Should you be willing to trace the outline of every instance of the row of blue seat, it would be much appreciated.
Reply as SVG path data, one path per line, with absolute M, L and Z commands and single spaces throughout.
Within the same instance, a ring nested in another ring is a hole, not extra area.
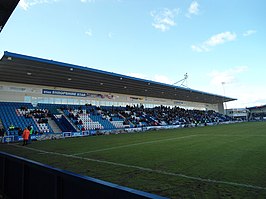
M 6 131 L 9 131 L 9 127 L 14 125 L 15 129 L 16 130 L 12 130 L 11 129 L 10 134 L 14 133 L 16 134 L 18 133 L 18 129 L 20 128 L 23 130 L 25 127 L 32 126 L 34 130 L 39 132 L 40 130 L 36 124 L 32 117 L 27 118 L 24 116 L 22 116 L 18 115 L 16 110 L 19 109 L 25 109 L 23 108 L 29 109 L 33 109 L 33 107 L 31 103 L 13 102 L 0 102 L 0 118 L 4 127 Z M 50 132 L 52 132 L 52 131 L 50 127 Z

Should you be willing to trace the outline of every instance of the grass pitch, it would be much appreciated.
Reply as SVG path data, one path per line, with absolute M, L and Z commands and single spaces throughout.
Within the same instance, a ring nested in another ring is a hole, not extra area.
M 88 137 L 34 142 L 26 147 L 22 147 L 21 144 L 0 144 L 1 150 L 47 164 L 52 166 L 108 181 L 125 186 L 172 198 L 198 198 L 202 199 L 206 198 L 266 198 L 266 122 L 255 122 L 253 123 L 246 123 L 170 130 L 150 131 L 150 132 Z

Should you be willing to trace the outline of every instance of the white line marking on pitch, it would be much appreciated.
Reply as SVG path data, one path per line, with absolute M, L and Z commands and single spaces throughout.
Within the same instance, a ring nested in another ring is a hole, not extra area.
M 77 156 L 75 155 L 81 155 L 90 153 L 99 152 L 115 149 L 125 148 L 128 147 L 141 145 L 146 144 L 156 143 L 161 142 L 175 140 L 188 138 L 197 136 L 199 135 L 190 135 L 188 136 L 178 137 L 174 138 L 170 138 L 158 140 L 144 142 L 129 144 L 125 145 L 117 146 L 106 148 L 93 150 L 85 152 L 77 153 L 71 155 Z
M 117 163 L 103 160 L 99 160 L 90 158 L 85 158 L 78 156 L 60 153 L 41 150 L 18 145 L 9 145 L 18 147 L 23 148 L 41 153 L 48 154 L 56 155 L 65 157 L 77 159 L 90 161 L 102 163 L 111 165 L 124 167 L 136 169 L 165 175 L 172 176 L 180 177 L 192 180 L 195 180 L 203 182 L 219 184 L 223 184 L 241 187 L 250 188 L 260 190 L 266 190 L 266 187 L 264 187 L 253 185 L 241 183 L 224 181 L 198 177 L 190 176 L 184 174 L 178 173 L 167 172 L 165 171 L 148 168 L 139 166 L 123 164 L 124 163 Z
M 124 148 L 128 147 L 141 145 L 146 144 L 158 143 L 159 142 L 169 141 L 183 139 L 198 136 L 211 136 L 208 134 L 195 134 L 197 135 L 192 135 L 180 137 L 169 138 L 165 139 L 151 141 L 136 143 L 124 145 L 111 147 L 99 149 L 89 151 L 85 152 L 83 152 L 72 154 L 73 155 L 80 155 L 92 153 L 106 151 L 116 149 Z M 244 135 L 210 135 L 213 136 L 222 137 L 241 136 L 241 137 Z M 260 136 L 266 136 L 266 135 L 257 135 Z M 248 137 L 250 137 L 249 135 Z

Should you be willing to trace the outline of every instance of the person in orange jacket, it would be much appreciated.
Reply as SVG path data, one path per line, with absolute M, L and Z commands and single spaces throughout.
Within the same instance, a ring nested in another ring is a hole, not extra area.
M 23 146 L 28 144 L 29 134 L 30 136 L 30 130 L 29 132 L 28 128 L 25 128 L 22 135 L 23 141 Z

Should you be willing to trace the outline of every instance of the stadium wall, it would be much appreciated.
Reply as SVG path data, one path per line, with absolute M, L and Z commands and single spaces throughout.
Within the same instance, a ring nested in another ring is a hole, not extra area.
M 0 152 L 0 198 L 21 198 L 34 199 L 38 198 L 40 199 L 53 198 L 62 199 L 60 198 L 68 199 L 77 198 L 81 199 L 90 198 L 121 198 L 158 199 L 162 199 L 166 198 L 145 192 L 132 189 L 90 177 L 84 176 L 59 169 L 23 158 L 2 152 Z
M 19 102 L 25 102 L 32 103 L 34 106 L 38 103 L 65 104 L 90 104 L 98 106 L 116 106 L 137 105 L 143 104 L 147 108 L 152 108 L 155 106 L 165 105 L 166 106 L 177 106 L 183 108 L 189 109 L 208 110 L 214 110 L 221 113 L 225 113 L 224 112 L 223 104 L 214 104 L 200 103 L 189 101 L 173 100 L 160 98 L 156 98 L 141 96 L 125 95 L 117 93 L 107 93 L 88 90 L 76 90 L 68 88 L 60 87 L 54 87 L 34 85 L 13 83 L 9 82 L 0 82 L 0 101 Z

